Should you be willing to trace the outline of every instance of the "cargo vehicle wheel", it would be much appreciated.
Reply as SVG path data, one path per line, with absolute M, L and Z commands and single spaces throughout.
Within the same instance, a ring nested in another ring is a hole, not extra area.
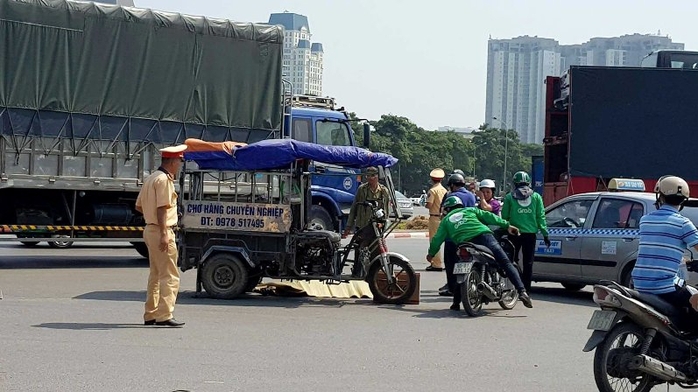
M 201 276 L 203 286 L 205 290 L 211 297 L 219 299 L 231 299 L 243 294 L 249 283 L 248 269 L 242 260 L 233 255 L 220 253 L 213 256 L 204 264 Z
M 568 283 L 561 283 L 561 284 L 566 290 L 571 291 L 578 291 L 584 288 L 587 285 L 582 284 Z
M 245 292 L 251 292 L 255 289 L 257 285 L 259 285 L 262 281 L 263 276 L 259 275 L 261 276 L 249 276 L 247 284 L 245 288 Z
M 53 248 L 63 249 L 68 248 L 73 246 L 73 242 L 69 241 L 63 241 L 56 239 L 59 238 L 69 238 L 69 236 L 67 235 L 54 235 L 51 237 L 55 239 L 48 241 L 48 245 Z
M 325 208 L 321 206 L 317 205 L 312 205 L 310 212 L 310 225 L 320 230 L 334 230 L 334 226 L 332 218 Z
M 137 252 L 138 252 L 138 254 L 145 258 L 149 258 L 149 254 L 148 249 L 145 243 L 146 242 L 132 242 L 132 244 Z
M 414 270 L 408 262 L 396 256 L 389 256 L 388 271 L 383 269 L 380 261 L 374 261 L 370 268 L 366 279 L 376 302 L 388 304 L 404 304 L 413 295 L 417 285 L 417 278 Z M 391 274 L 395 279 L 392 284 L 388 284 L 387 274 Z

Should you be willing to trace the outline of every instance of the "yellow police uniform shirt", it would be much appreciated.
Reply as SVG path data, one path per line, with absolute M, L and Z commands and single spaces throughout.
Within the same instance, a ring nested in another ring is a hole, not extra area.
M 178 220 L 177 211 L 177 196 L 174 185 L 174 179 L 160 169 L 146 178 L 137 198 L 136 205 L 142 209 L 146 224 L 158 225 L 157 212 L 158 207 L 167 207 L 166 222 L 167 227 L 175 226 Z
M 430 215 L 440 215 L 440 211 L 443 198 L 448 192 L 446 188 L 439 183 L 431 187 L 427 194 L 427 198 L 426 202 L 430 204 L 429 211 Z

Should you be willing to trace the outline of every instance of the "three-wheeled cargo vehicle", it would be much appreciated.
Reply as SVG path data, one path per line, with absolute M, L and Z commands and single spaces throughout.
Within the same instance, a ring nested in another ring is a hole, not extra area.
M 253 290 L 264 277 L 288 280 L 317 280 L 332 284 L 356 280 L 366 280 L 376 302 L 398 304 L 407 302 L 417 288 L 417 277 L 407 258 L 400 254 L 388 251 L 385 238 L 395 228 L 401 217 L 395 198 L 394 187 L 389 168 L 398 161 L 394 157 L 354 147 L 323 146 L 286 139 L 271 139 L 247 145 L 232 142 L 210 143 L 188 138 L 183 175 L 180 181 L 181 192 L 180 205 L 181 216 L 178 233 L 179 263 L 181 271 L 197 268 L 197 292 L 204 290 L 213 298 L 230 299 Z M 364 208 L 371 217 L 369 223 L 358 230 L 346 246 L 342 246 L 339 233 L 312 228 L 309 212 L 311 207 L 311 173 L 307 170 L 311 161 L 357 168 L 376 166 L 379 170 L 379 179 L 388 188 L 389 206 L 381 206 L 379 201 L 369 200 L 354 208 Z

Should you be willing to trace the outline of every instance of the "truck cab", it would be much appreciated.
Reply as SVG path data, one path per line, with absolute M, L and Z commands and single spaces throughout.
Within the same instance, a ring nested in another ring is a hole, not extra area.
M 334 99 L 326 97 L 304 96 L 293 96 L 290 112 L 286 114 L 284 121 L 285 137 L 301 141 L 323 145 L 344 146 L 355 146 L 354 134 L 350 126 L 348 117 L 344 111 L 336 110 Z M 319 162 L 313 162 L 308 169 L 313 172 L 311 189 L 312 197 L 312 205 L 310 213 L 310 223 L 327 230 L 340 230 L 348 215 L 357 189 L 361 182 L 360 170 Z

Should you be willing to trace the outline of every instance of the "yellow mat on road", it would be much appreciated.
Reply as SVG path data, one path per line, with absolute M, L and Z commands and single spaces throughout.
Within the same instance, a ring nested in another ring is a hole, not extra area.
M 264 294 L 283 296 L 308 296 L 322 298 L 374 298 L 368 285 L 365 281 L 353 281 L 336 284 L 328 284 L 318 281 L 280 281 L 275 280 L 262 283 L 256 287 L 254 291 Z

